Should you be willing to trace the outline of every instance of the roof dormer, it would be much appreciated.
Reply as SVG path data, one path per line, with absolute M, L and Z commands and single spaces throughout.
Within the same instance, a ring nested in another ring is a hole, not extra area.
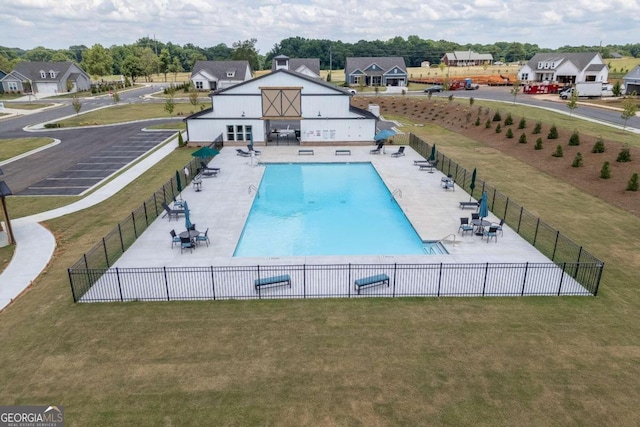
M 56 76 L 56 72 L 52 70 L 50 70 L 49 73 L 49 77 L 51 78 L 55 78 Z
M 46 72 L 44 70 L 40 70 L 40 77 L 42 78 L 46 78 Z

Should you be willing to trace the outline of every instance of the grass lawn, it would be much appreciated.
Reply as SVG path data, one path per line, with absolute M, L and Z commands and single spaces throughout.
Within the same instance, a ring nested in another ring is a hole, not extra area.
M 0 139 L 0 161 L 3 161 L 51 143 L 53 140 L 52 138 L 38 137 L 32 137 L 30 138 L 22 138 Z
M 15 245 L 6 245 L 8 246 L 0 247 L 0 275 L 8 265 L 12 257 L 15 250 Z
M 145 127 L 148 129 L 179 130 L 186 130 L 186 125 L 184 122 L 180 121 L 173 121 L 175 122 L 164 123 L 156 125 Z
M 4 106 L 8 107 L 6 108 L 19 109 L 32 110 L 49 107 L 55 104 L 51 104 L 29 103 L 11 103 Z
M 434 126 L 406 128 L 438 144 L 438 149 L 467 167 L 478 167 L 482 177 L 606 261 L 599 297 L 341 299 L 98 304 L 72 304 L 66 269 L 192 157 L 191 150 L 178 150 L 109 200 L 93 208 L 46 222 L 58 240 L 57 256 L 29 291 L 0 315 L 0 400 L 5 404 L 64 404 L 68 426 L 102 425 L 436 425 L 440 426 L 589 425 L 635 425 L 640 415 L 637 405 L 640 395 L 640 296 L 636 287 L 640 281 L 640 219 L 485 146 Z
M 164 109 L 165 103 L 139 104 L 124 104 L 94 111 L 85 114 L 81 114 L 59 121 L 64 127 L 69 127 L 121 123 L 124 116 L 130 121 L 146 119 L 171 117 L 186 116 L 201 111 L 201 105 L 205 108 L 210 107 L 210 103 L 200 103 L 194 107 L 191 103 L 176 102 L 174 111 L 171 115 Z

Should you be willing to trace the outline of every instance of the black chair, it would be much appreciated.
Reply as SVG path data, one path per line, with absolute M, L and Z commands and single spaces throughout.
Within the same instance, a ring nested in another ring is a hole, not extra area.
M 370 150 L 370 154 L 380 154 L 382 151 L 384 144 L 384 142 L 379 142 L 376 149 Z
M 392 157 L 396 157 L 403 156 L 405 155 L 404 150 L 405 150 L 405 146 L 400 146 L 397 152 L 391 154 Z
M 181 247 L 181 253 L 186 249 L 190 249 L 191 253 L 192 252 L 194 247 L 194 243 L 192 241 L 189 237 L 180 237 Z
M 207 228 L 205 232 L 200 234 L 196 237 L 196 241 L 198 244 L 203 241 L 206 242 L 207 246 L 209 245 L 210 241 L 208 236 L 208 232 L 209 228 Z
M 177 221 L 179 216 L 181 214 L 183 214 L 184 216 L 185 211 L 180 209 L 171 209 L 165 202 L 161 202 L 161 204 L 166 213 L 165 214 L 164 216 L 169 216 L 169 221 L 173 217 L 175 217 Z
M 469 224 L 469 218 L 465 217 L 461 217 L 460 220 L 460 224 L 458 232 L 464 235 L 465 232 L 468 232 L 473 233 L 474 228 L 473 227 L 473 226 Z
M 192 223 L 190 227 L 189 226 L 188 231 L 195 231 L 196 229 L 196 224 L 194 223 Z
M 251 153 L 243 150 L 241 149 L 236 149 L 237 155 L 245 157 L 250 157 L 251 155 Z
M 172 229 L 170 232 L 170 234 L 172 238 L 172 250 L 173 248 L 175 243 L 181 243 L 181 238 L 176 235 L 175 230 Z

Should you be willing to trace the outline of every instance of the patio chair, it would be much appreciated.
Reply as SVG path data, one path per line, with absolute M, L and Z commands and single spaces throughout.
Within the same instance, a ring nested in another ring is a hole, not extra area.
M 480 213 L 472 213 L 471 216 L 472 221 L 474 220 L 478 220 L 480 219 L 479 214 Z
M 212 171 L 216 173 L 218 173 L 220 172 L 220 168 L 209 167 L 204 161 L 202 161 L 200 162 L 201 166 L 200 171 Z
M 405 146 L 400 146 L 397 152 L 391 154 L 392 157 L 398 157 L 403 156 L 405 155 L 404 150 L 405 150 Z
M 173 197 L 173 207 L 177 209 L 183 209 L 184 207 L 184 201 L 179 194 L 176 198 L 176 196 Z
M 196 238 L 196 243 L 198 244 L 201 242 L 206 242 L 207 248 L 210 242 L 208 235 L 208 231 L 209 229 L 208 227 L 204 233 L 200 233 Z
M 175 243 L 181 243 L 181 241 L 180 237 L 178 237 L 174 229 L 173 228 L 170 232 L 170 234 L 172 238 L 172 250 L 173 248 Z
M 252 144 L 248 144 L 247 146 L 249 153 L 252 151 L 254 152 L 254 155 L 260 155 L 261 153 L 261 151 L 257 150 L 254 149 Z
M 251 155 L 251 153 L 238 148 L 237 150 L 236 148 L 237 155 L 245 157 L 250 157 Z
M 196 224 L 194 223 L 193 222 L 189 228 L 188 226 L 188 231 L 195 231 L 196 229 Z
M 165 211 L 165 215 L 162 217 L 167 216 L 169 216 L 169 222 L 173 216 L 174 217 L 175 217 L 177 221 L 180 214 L 184 214 L 186 212 L 182 209 L 171 209 L 165 202 L 160 203 Z
M 499 231 L 503 236 L 503 231 L 504 219 L 501 219 L 499 223 L 492 223 L 491 226 L 493 226 L 497 227 L 497 231 Z
M 181 252 L 182 254 L 183 250 L 188 249 L 192 252 L 194 247 L 194 244 L 189 237 L 180 237 L 181 247 Z
M 494 237 L 496 244 L 497 242 L 497 227 L 495 226 L 490 226 L 487 230 L 486 227 L 483 231 L 483 238 L 486 237 L 487 239 L 487 243 L 488 243 L 490 238 Z
M 461 217 L 460 220 L 460 225 L 458 231 L 460 233 L 464 236 L 464 233 L 467 232 L 473 233 L 474 228 L 473 227 L 469 222 L 469 218 L 465 217 Z
M 369 151 L 370 154 L 380 154 L 382 151 L 384 143 L 382 142 L 380 143 L 378 143 L 377 148 Z

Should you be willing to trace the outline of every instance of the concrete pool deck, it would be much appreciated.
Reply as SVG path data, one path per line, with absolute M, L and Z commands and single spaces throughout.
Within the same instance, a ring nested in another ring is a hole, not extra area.
M 405 147 L 405 156 L 392 157 L 391 153 L 396 149 L 389 148 L 386 154 L 371 155 L 371 146 L 327 147 L 313 147 L 313 155 L 298 155 L 299 146 L 259 147 L 262 154 L 253 159 L 236 155 L 235 147 L 226 147 L 209 165 L 221 168 L 221 172 L 215 177 L 203 179 L 202 191 L 197 192 L 191 185 L 180 194 L 189 204 L 191 222 L 202 232 L 209 228 L 210 246 L 201 244 L 194 250 L 181 253 L 178 245 L 172 249 L 169 231 L 173 229 L 178 233 L 185 230 L 184 219 L 158 218 L 112 267 L 127 268 L 156 267 L 247 266 L 272 263 L 285 264 L 398 263 L 549 263 L 552 262 L 505 224 L 503 235 L 498 235 L 497 242 L 487 241 L 469 233 L 462 237 L 458 232 L 461 217 L 471 217 L 472 209 L 460 209 L 459 202 L 469 200 L 469 194 L 456 187 L 455 191 L 443 189 L 440 184 L 443 174 L 438 171 L 430 173 L 414 165 L 414 160 L 424 159 L 409 147 Z M 265 168 L 258 163 L 279 163 L 283 162 L 371 162 L 391 192 L 395 192 L 397 201 L 413 226 L 423 240 L 443 240 L 449 255 L 403 255 L 291 257 L 253 258 L 248 257 L 234 258 L 233 255 Z M 337 149 L 350 149 L 351 155 L 335 155 Z M 490 213 L 489 221 L 498 222 L 499 218 Z

